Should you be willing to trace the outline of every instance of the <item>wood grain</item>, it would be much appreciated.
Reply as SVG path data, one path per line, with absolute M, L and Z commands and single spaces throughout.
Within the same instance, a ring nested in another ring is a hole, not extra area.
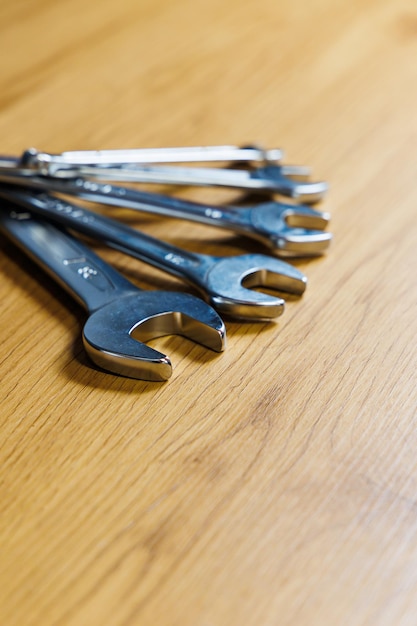
M 98 625 L 131 626 L 415 625 L 417 610 L 417 395 L 416 391 L 417 133 L 417 10 L 410 0 L 283 0 L 190 2 L 81 0 L 0 1 L 0 128 L 3 154 L 18 154 L 30 145 L 50 152 L 74 149 L 257 142 L 286 149 L 286 161 L 312 165 L 315 178 L 327 178 L 332 190 L 321 208 L 331 211 L 334 243 L 326 257 L 296 262 L 310 281 L 305 297 L 288 301 L 286 315 L 270 325 L 227 322 L 228 350 L 219 356 L 175 336 L 151 343 L 172 356 L 175 372 L 168 383 L 160 385 L 114 377 L 93 368 L 82 350 L 81 331 L 85 315 L 66 294 L 2 237 L 0 241 L 1 362 L 0 623 L 6 626 Z M 147 232 L 192 249 L 221 254 L 263 249 L 211 228 L 125 213 L 123 218 Z M 99 246 L 97 250 L 142 287 L 183 288 L 182 282 Z M 225 193 L 182 189 L 184 197 L 223 201 Z

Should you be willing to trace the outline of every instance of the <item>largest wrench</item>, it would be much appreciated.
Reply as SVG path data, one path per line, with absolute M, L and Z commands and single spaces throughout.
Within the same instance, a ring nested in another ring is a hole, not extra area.
M 126 279 L 83 244 L 60 229 L 21 210 L 16 210 L 2 202 L 0 213 L 0 229 L 37 262 L 75 297 L 90 313 L 83 330 L 83 342 L 87 353 L 97 365 L 116 374 L 153 381 L 163 381 L 171 377 L 172 367 L 169 357 L 140 342 L 168 334 L 179 334 L 219 352 L 225 348 L 225 330 L 223 322 L 214 310 L 200 299 L 184 293 L 153 291 L 142 291 Z

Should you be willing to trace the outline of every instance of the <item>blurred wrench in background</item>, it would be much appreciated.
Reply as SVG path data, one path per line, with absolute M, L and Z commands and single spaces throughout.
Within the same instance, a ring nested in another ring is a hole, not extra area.
M 20 161 L 46 175 L 52 176 L 59 175 L 62 170 L 85 166 L 116 167 L 121 168 L 143 164 L 181 163 L 232 162 L 251 165 L 268 163 L 277 164 L 283 157 L 282 149 L 266 149 L 256 146 L 217 145 L 219 146 L 199 146 L 103 150 L 91 150 L 67 151 L 60 154 L 55 154 L 40 152 L 33 148 L 25 151 L 21 156 Z M 306 168 L 302 168 L 304 173 L 308 173 Z
M 13 171 L 0 167 L 0 181 L 73 196 L 78 196 L 87 200 L 112 206 L 122 207 L 170 217 L 184 219 L 223 228 L 258 240 L 282 257 L 315 256 L 323 253 L 328 247 L 332 238 L 332 234 L 324 230 L 330 219 L 330 215 L 299 204 L 285 204 L 271 201 L 250 207 L 216 207 L 183 200 L 176 198 L 88 180 L 82 178 L 72 179 L 47 178 L 40 176 L 29 176 L 21 172 L 17 168 Z
M 83 178 L 116 182 L 127 182 L 227 187 L 253 191 L 279 194 L 308 203 L 320 202 L 329 188 L 325 181 L 314 182 L 307 180 L 308 168 L 270 163 L 251 169 L 229 169 L 155 165 L 144 162 L 127 161 L 127 151 L 120 151 L 120 162 L 116 159 L 115 151 L 98 153 L 94 161 L 94 151 L 89 153 L 90 157 L 82 158 L 82 152 L 66 153 L 59 155 L 38 152 L 34 149 L 26 150 L 16 164 L 29 176 L 37 174 L 51 178 Z M 6 157 L 2 163 L 8 163 Z

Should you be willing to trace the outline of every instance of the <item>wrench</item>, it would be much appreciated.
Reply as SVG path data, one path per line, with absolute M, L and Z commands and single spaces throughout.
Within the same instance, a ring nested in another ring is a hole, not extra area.
M 118 206 L 160 215 L 194 221 L 230 230 L 257 239 L 282 257 L 311 256 L 322 254 L 328 247 L 332 238 L 332 234 L 323 230 L 328 224 L 330 217 L 329 213 L 317 211 L 307 206 L 269 202 L 251 207 L 214 207 L 167 196 L 88 180 L 82 178 L 72 179 L 47 178 L 40 176 L 29 177 L 18 172 L 6 172 L 0 168 L 0 181 L 12 183 L 80 197 L 87 200 L 113 206 Z
M 230 169 L 172 166 L 123 163 L 115 163 L 94 165 L 90 163 L 82 164 L 61 162 L 58 155 L 58 163 L 51 159 L 52 155 L 41 154 L 40 161 L 36 150 L 31 149 L 26 151 L 20 160 L 15 160 L 15 165 L 31 177 L 37 173 L 47 177 L 64 178 L 92 178 L 96 180 L 128 182 L 228 187 L 270 193 L 275 193 L 308 203 L 315 203 L 323 198 L 328 189 L 327 183 L 323 181 L 315 182 L 305 180 L 308 169 L 296 166 L 288 166 L 272 163 L 252 169 Z M 4 157 L 3 165 L 10 165 L 10 158 Z
M 308 203 L 314 203 L 320 201 L 324 196 L 328 189 L 327 183 L 323 181 L 316 182 L 295 180 L 285 172 L 285 166 L 277 165 L 269 165 L 250 170 L 210 168 L 200 168 L 172 166 L 152 166 L 143 165 L 129 168 L 98 168 L 93 166 L 83 168 L 82 177 L 91 177 L 98 180 L 127 182 L 204 186 L 224 187 L 279 194 Z M 70 170 L 65 170 L 67 176 Z
M 199 289 L 211 305 L 223 314 L 243 319 L 262 320 L 269 320 L 283 313 L 285 303 L 283 299 L 246 288 L 264 286 L 299 295 L 303 293 L 306 287 L 307 280 L 303 273 L 291 265 L 275 258 L 260 254 L 250 254 L 227 257 L 216 257 L 204 254 L 192 253 L 144 234 L 123 224 L 47 194 L 4 186 L 0 186 L 0 196 L 44 217 L 104 242 L 114 248 L 184 279 Z
M 332 234 L 323 230 L 331 219 L 328 213 L 317 211 L 307 206 L 286 204 L 272 201 L 249 207 L 215 207 L 171 197 L 108 184 L 102 184 L 82 179 L 75 180 L 55 181 L 49 186 L 50 190 L 77 196 L 90 201 L 143 211 L 148 213 L 188 220 L 222 228 L 257 239 L 282 257 L 311 256 L 322 254 L 328 247 L 332 238 Z
M 142 291 L 106 263 L 85 245 L 61 229 L 3 202 L 0 211 L 0 229 L 60 283 L 87 309 L 89 316 L 83 328 L 83 343 L 87 353 L 94 363 L 104 369 L 123 376 L 153 381 L 166 381 L 172 374 L 171 360 L 167 356 L 140 342 L 168 334 L 178 334 L 219 352 L 225 348 L 225 327 L 220 317 L 211 307 L 200 299 L 185 293 L 154 291 Z
M 170 147 L 114 150 L 94 150 L 68 151 L 58 154 L 40 152 L 33 148 L 26 150 L 20 158 L 20 163 L 33 168 L 44 175 L 53 176 L 60 176 L 61 170 L 70 169 L 86 166 L 117 167 L 135 166 L 139 164 L 207 162 L 234 162 L 250 164 L 257 163 L 275 163 L 282 160 L 283 152 L 279 149 L 267 149 L 254 145 L 241 146 L 227 145 L 215 146 Z M 308 174 L 308 169 L 302 168 L 304 174 Z

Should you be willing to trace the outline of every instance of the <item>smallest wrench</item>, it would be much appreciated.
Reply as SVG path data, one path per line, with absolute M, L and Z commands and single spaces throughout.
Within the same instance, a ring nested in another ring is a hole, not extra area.
M 219 146 L 203 146 L 152 148 L 133 149 L 68 151 L 58 154 L 40 152 L 32 148 L 25 151 L 19 160 L 22 165 L 31 167 L 44 175 L 53 176 L 59 175 L 60 170 L 81 168 L 85 166 L 108 167 L 121 167 L 134 166 L 139 164 L 176 163 L 225 162 L 250 163 L 277 163 L 284 157 L 281 149 L 266 149 L 256 146 L 247 146 L 221 145 Z
M 87 353 L 93 362 L 101 368 L 123 376 L 152 381 L 165 381 L 172 375 L 171 360 L 165 355 L 146 345 L 143 341 L 169 334 L 178 334 L 218 352 L 225 348 L 225 329 L 223 321 L 210 306 L 198 298 L 185 293 L 153 291 L 142 291 L 106 263 L 84 244 L 67 233 L 62 229 L 2 202 L 0 210 L 0 229 L 25 252 L 72 294 L 74 298 L 88 310 L 89 316 L 83 328 L 83 343 Z

